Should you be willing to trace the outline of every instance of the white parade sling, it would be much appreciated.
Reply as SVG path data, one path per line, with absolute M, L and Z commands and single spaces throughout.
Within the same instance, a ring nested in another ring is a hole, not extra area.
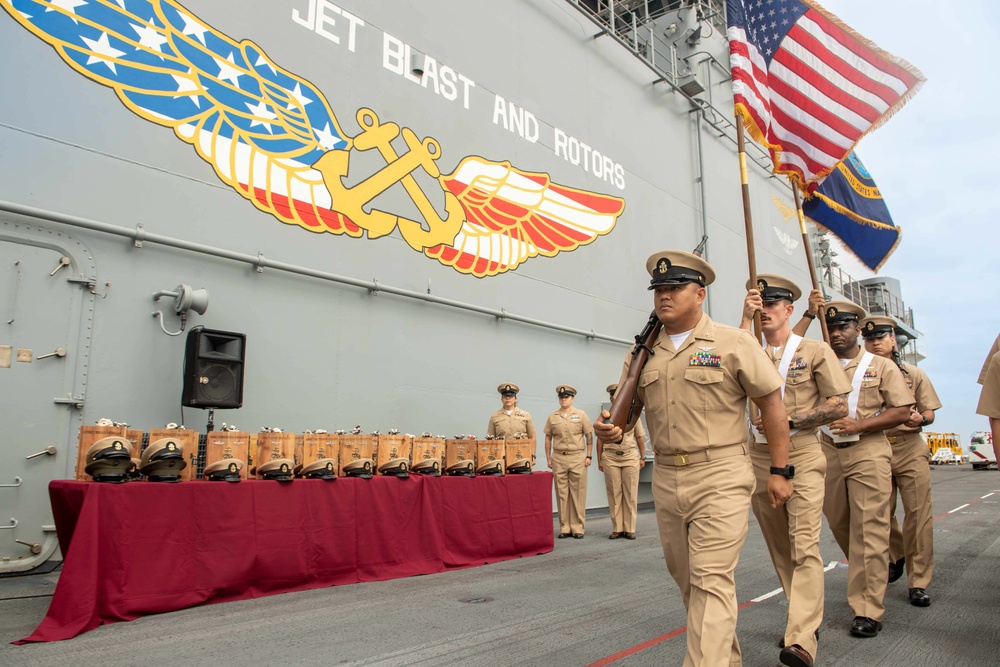
M 864 376 L 873 358 L 873 354 L 866 351 L 862 356 L 852 378 L 852 390 L 848 399 L 849 417 L 855 419 L 860 395 L 860 391 Z M 820 428 L 825 434 L 832 438 L 835 443 L 852 442 L 860 440 L 860 434 L 846 435 L 834 435 L 826 424 Z
M 793 333 L 785 344 L 784 351 L 780 360 L 778 369 L 782 380 L 781 388 L 780 386 L 782 399 L 784 398 L 785 386 L 787 376 L 794 354 L 803 338 Z M 767 444 L 766 436 L 761 432 L 751 422 L 751 426 L 756 443 Z M 799 429 L 791 429 L 790 436 L 797 434 Z

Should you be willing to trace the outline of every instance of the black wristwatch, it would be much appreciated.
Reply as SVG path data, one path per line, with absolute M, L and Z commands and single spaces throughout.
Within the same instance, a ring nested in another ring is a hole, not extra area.
M 794 466 L 789 464 L 783 467 L 770 466 L 770 474 L 775 475 L 779 475 L 786 478 L 790 480 L 794 478 L 795 471 Z
M 811 312 L 806 311 L 803 315 L 803 317 L 810 319 L 815 319 L 816 315 L 811 313 Z

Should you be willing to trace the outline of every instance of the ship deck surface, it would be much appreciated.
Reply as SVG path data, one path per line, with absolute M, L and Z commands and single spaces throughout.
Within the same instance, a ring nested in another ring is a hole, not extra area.
M 640 511 L 636 541 L 609 541 L 610 521 L 606 514 L 590 516 L 585 540 L 557 540 L 550 554 L 435 575 L 329 588 L 195 608 L 104 626 L 68 641 L 13 647 L 9 642 L 29 634 L 44 616 L 57 573 L 0 580 L 0 664 L 8 665 L 267 664 L 434 665 L 533 665 L 549 667 L 614 664 L 623 667 L 682 664 L 685 649 L 685 612 L 677 589 L 665 569 L 653 510 Z M 935 572 L 929 609 L 909 606 L 905 578 L 888 586 L 884 631 L 875 639 L 856 639 L 847 632 L 852 615 L 846 601 L 847 570 L 840 551 L 824 524 L 821 548 L 826 563 L 836 563 L 826 574 L 826 604 L 816 665 L 854 667 L 860 665 L 983 665 L 1000 663 L 1000 587 L 1000 491 L 1000 474 L 953 465 L 932 467 L 935 526 Z M 740 610 L 738 632 L 746 665 L 776 665 L 786 608 L 782 593 L 761 599 L 779 587 L 753 514 L 736 576 Z

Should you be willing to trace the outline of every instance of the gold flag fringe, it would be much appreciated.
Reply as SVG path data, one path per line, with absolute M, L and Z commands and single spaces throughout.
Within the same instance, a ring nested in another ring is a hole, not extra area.
M 817 191 L 812 194 L 813 197 L 817 197 L 822 200 L 825 204 L 839 213 L 862 225 L 872 227 L 881 230 L 899 230 L 896 226 L 866 218 L 849 209 L 837 202 Z
M 877 273 L 898 247 L 902 239 L 902 230 L 898 227 L 896 227 L 898 234 L 895 242 L 875 268 L 870 270 Z M 840 237 L 833 231 L 810 217 L 806 216 L 806 219 L 813 224 L 819 229 L 823 231 L 831 234 L 840 240 Z M 841 240 L 841 246 L 852 255 L 867 268 L 870 268 L 860 256 L 856 253 L 845 243 Z

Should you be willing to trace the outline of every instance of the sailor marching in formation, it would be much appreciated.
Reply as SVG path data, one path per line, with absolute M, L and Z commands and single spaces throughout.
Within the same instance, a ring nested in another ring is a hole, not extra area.
M 655 458 L 651 488 L 666 565 L 681 592 L 688 613 L 686 665 L 742 665 L 736 631 L 737 609 L 734 570 L 748 530 L 748 509 L 755 513 L 788 605 L 786 623 L 778 642 L 782 665 L 813 666 L 824 606 L 824 569 L 818 546 L 823 514 L 848 562 L 847 598 L 853 612 L 849 633 L 858 637 L 875 637 L 882 628 L 887 585 L 906 573 L 911 605 L 928 607 L 933 561 L 928 450 L 919 434 L 941 406 L 929 378 L 917 367 L 899 362 L 894 319 L 868 314 L 853 302 L 826 302 L 818 289 L 809 294 L 807 312 L 792 329 L 792 317 L 802 289 L 785 277 L 763 273 L 747 287 L 740 329 L 716 323 L 701 308 L 715 272 L 707 262 L 692 253 L 669 250 L 653 254 L 646 262 L 656 315 L 663 327 L 638 378 L 635 400 L 645 412 Z M 984 386 L 979 412 L 989 417 L 995 433 L 1000 427 L 1000 338 L 982 370 Z M 625 434 L 603 415 L 594 423 L 602 469 L 609 474 L 608 452 L 633 453 L 639 433 Z M 614 538 L 634 532 L 634 507 L 613 494 L 633 494 L 631 478 L 621 473 L 608 487 Z M 829 344 L 803 337 L 810 324 L 820 314 L 829 328 Z M 893 518 L 897 489 L 905 512 L 901 530 Z M 758 342 L 749 330 L 759 312 L 764 342 Z M 618 385 L 624 386 L 633 356 L 629 353 Z

